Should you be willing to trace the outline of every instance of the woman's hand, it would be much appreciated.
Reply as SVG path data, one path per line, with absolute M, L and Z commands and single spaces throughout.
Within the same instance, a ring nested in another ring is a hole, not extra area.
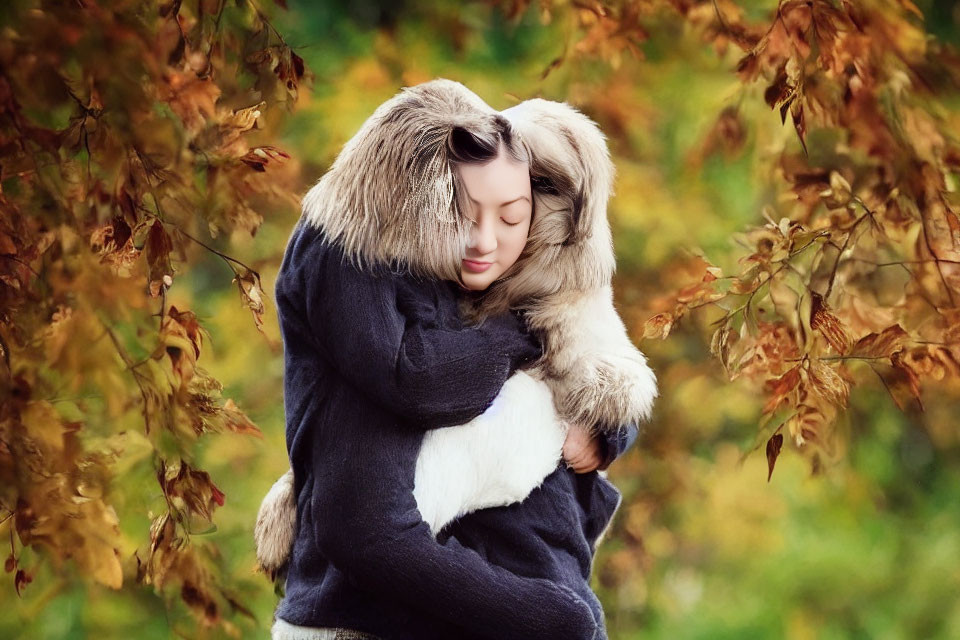
M 563 445 L 562 454 L 568 468 L 579 474 L 586 473 L 598 469 L 603 462 L 603 455 L 602 446 L 598 438 L 593 437 L 585 426 L 579 423 L 571 423 Z

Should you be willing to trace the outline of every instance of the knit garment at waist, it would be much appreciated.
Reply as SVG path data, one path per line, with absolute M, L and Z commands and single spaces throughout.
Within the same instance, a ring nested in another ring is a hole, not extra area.
M 324 627 L 315 627 L 295 625 L 287 622 L 281 618 L 277 617 L 270 632 L 272 640 L 379 640 L 378 637 L 367 633 L 348 629 Z

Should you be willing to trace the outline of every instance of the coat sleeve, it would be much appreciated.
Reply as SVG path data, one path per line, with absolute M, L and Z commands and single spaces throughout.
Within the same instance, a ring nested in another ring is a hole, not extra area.
M 474 550 L 464 546 L 452 535 L 442 543 L 435 539 L 415 508 L 400 504 L 385 530 L 374 531 L 370 522 L 350 524 L 349 520 L 316 529 L 317 545 L 321 553 L 361 588 L 421 611 L 427 616 L 467 630 L 474 638 L 541 640 L 593 640 L 601 631 L 586 601 L 562 583 L 544 578 L 522 577 L 489 562 Z
M 419 430 L 464 424 L 488 409 L 513 369 L 541 356 L 540 343 L 525 331 L 521 319 L 509 312 L 489 319 L 479 327 L 446 327 L 436 321 L 436 302 L 428 293 L 416 297 L 415 288 L 403 287 L 400 277 L 383 270 L 377 273 L 360 270 L 342 258 L 342 254 L 316 239 L 295 269 L 296 277 L 285 284 L 303 288 L 287 298 L 303 300 L 303 314 L 316 344 L 327 361 L 359 391 L 403 419 L 404 424 Z
M 639 427 L 634 421 L 618 428 L 615 432 L 603 431 L 597 435 L 601 446 L 601 453 L 603 460 L 599 468 L 601 471 L 607 469 L 613 461 L 623 454 L 637 439 L 639 432 Z

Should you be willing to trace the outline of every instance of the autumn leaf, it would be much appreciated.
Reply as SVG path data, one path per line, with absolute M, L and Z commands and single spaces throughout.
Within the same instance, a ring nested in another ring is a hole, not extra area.
M 812 292 L 812 301 L 810 326 L 821 333 L 837 354 L 843 355 L 847 353 L 850 348 L 850 339 L 839 318 L 830 311 L 822 297 L 817 292 Z
M 250 269 L 244 268 L 240 271 L 238 271 L 233 281 L 237 284 L 242 299 L 245 305 L 249 308 L 253 315 L 257 328 L 262 331 L 264 310 L 263 297 L 263 291 L 260 279 L 259 273 Z
M 902 351 L 896 351 L 890 357 L 890 364 L 880 363 L 871 363 L 871 366 L 880 378 L 889 394 L 898 408 L 903 412 L 912 411 L 924 411 L 920 389 L 920 379 L 912 369 L 904 364 L 902 357 Z
M 815 361 L 810 364 L 808 373 L 811 388 L 824 399 L 844 409 L 847 405 L 850 391 L 850 379 L 838 373 L 839 369 L 835 369 L 831 366 L 821 361 Z
M 239 159 L 256 171 L 264 172 L 271 162 L 281 162 L 290 158 L 289 154 L 273 146 L 260 146 L 250 150 Z
M 231 397 L 224 404 L 222 410 L 225 417 L 224 424 L 227 429 L 236 433 L 252 435 L 259 438 L 263 438 L 263 434 L 260 430 L 235 403 Z
M 766 447 L 766 456 L 768 464 L 768 482 L 770 481 L 775 464 L 781 450 L 783 442 L 783 436 L 779 433 L 775 433 L 768 441 Z
M 146 239 L 146 257 L 149 268 L 149 281 L 148 286 L 151 297 L 158 297 L 163 289 L 169 288 L 172 284 L 173 269 L 170 256 L 173 246 L 169 236 L 163 228 L 162 224 L 158 222 L 149 226 Z
M 158 477 L 166 497 L 171 500 L 180 500 L 190 512 L 198 514 L 208 521 L 212 520 L 212 514 L 215 507 L 224 505 L 224 495 L 211 480 L 209 473 L 195 469 L 185 462 L 181 460 L 161 464 Z
M 22 569 L 17 569 L 14 582 L 17 595 L 22 597 L 22 589 L 34 579 L 31 574 Z
M 851 355 L 872 358 L 881 358 L 890 357 L 893 353 L 902 349 L 905 342 L 909 336 L 899 323 L 888 327 L 879 333 L 870 333 L 862 337 L 855 343 L 850 351 Z
M 774 411 L 784 402 L 788 400 L 788 394 L 796 388 L 800 381 L 799 367 L 793 367 L 784 374 L 776 379 L 767 381 L 766 385 L 771 394 L 770 398 L 764 406 L 762 410 L 764 414 L 768 414 Z

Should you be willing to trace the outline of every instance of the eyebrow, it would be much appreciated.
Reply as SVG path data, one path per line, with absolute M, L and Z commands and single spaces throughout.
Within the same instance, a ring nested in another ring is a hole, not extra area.
M 511 204 L 525 198 L 529 203 L 529 199 L 526 195 L 522 195 L 518 197 L 506 202 L 501 203 L 498 207 L 502 207 Z M 469 197 L 471 202 L 475 204 L 480 204 L 471 197 Z

